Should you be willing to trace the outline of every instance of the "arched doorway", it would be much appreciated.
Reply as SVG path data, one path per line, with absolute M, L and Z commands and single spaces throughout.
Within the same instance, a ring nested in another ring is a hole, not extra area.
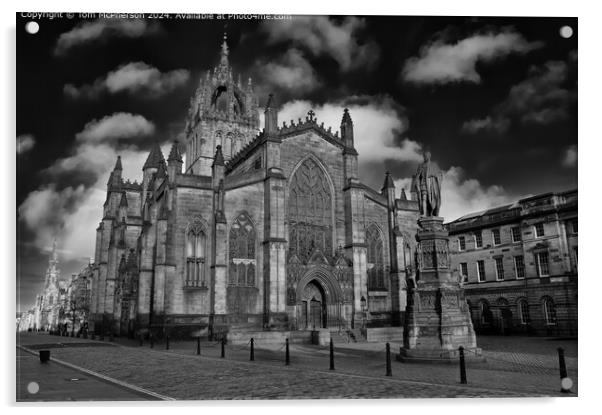
M 324 291 L 317 281 L 313 280 L 307 284 L 303 290 L 303 295 L 301 303 L 301 328 L 310 329 L 314 330 L 320 328 L 324 328 L 327 320 L 325 305 L 326 304 Z
M 342 291 L 335 277 L 329 272 L 322 268 L 318 268 L 309 271 L 302 277 L 297 285 L 295 296 L 296 298 L 296 325 L 298 330 L 316 330 L 325 328 L 332 329 L 338 329 L 341 327 L 342 307 Z

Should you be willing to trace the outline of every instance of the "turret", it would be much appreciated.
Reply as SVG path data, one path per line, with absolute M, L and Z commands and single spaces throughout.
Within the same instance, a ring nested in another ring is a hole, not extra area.
M 265 117 L 265 135 L 272 135 L 277 134 L 278 128 L 278 116 L 276 108 L 274 107 L 274 103 L 273 94 L 270 94 L 264 111 Z
M 183 160 L 178 141 L 176 140 L 173 144 L 170 151 L 168 158 L 168 175 L 171 182 L 174 182 L 176 174 L 181 174 L 182 170 Z
M 143 167 L 143 198 L 145 199 L 147 195 L 149 183 L 153 175 L 158 171 L 160 166 L 165 164 L 165 160 L 159 145 L 158 144 L 154 144 L 145 163 Z
M 340 128 L 341 134 L 341 138 L 347 147 L 353 148 L 354 146 L 353 122 L 350 116 L 348 108 L 345 108 Z

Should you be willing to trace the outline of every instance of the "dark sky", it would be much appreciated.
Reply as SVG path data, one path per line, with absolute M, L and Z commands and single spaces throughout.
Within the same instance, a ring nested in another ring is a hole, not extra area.
M 22 149 L 17 155 L 18 287 L 17 302 L 22 310 L 33 303 L 34 293 L 41 288 L 52 234 L 66 241 L 92 240 L 102 211 L 98 204 L 95 223 L 66 223 L 93 199 L 90 192 L 106 181 L 106 163 L 92 168 L 84 161 L 126 151 L 138 155 L 152 146 L 178 137 L 184 126 L 189 102 L 200 75 L 217 64 L 224 29 L 228 33 L 229 57 L 236 77 L 241 72 L 243 83 L 251 75 L 262 105 L 269 91 L 275 93 L 279 104 L 294 114 L 295 101 L 311 102 L 319 118 L 340 120 L 339 107 L 349 106 L 358 130 L 365 132 L 357 149 L 366 148 L 366 161 L 361 166 L 365 182 L 379 188 L 386 168 L 402 186 L 415 168 L 420 150 L 429 149 L 439 167 L 449 175 L 449 217 L 530 194 L 568 189 L 577 187 L 577 18 L 375 17 L 293 17 L 291 21 L 226 20 L 187 20 L 169 19 L 136 21 L 65 19 L 39 19 L 40 31 L 32 35 L 23 30 L 29 19 L 17 15 L 17 134 Z M 92 251 L 74 249 L 65 242 L 61 265 L 64 276 L 83 268 Z M 128 114 L 133 130 L 92 129 L 94 122 L 118 113 Z M 369 140 L 385 143 L 383 152 L 396 146 L 395 156 L 380 155 Z M 573 28 L 570 39 L 558 33 L 563 25 Z M 401 124 L 392 130 L 385 123 L 397 120 Z M 134 79 L 117 70 L 126 66 Z M 109 79 L 108 74 L 116 71 L 123 77 Z M 377 136 L 384 130 L 390 131 L 390 138 Z M 331 106 L 337 108 L 330 119 L 328 112 Z

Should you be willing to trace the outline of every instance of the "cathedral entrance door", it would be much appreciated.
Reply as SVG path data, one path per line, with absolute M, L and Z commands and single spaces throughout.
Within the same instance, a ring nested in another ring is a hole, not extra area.
M 324 291 L 317 281 L 314 280 L 308 283 L 303 290 L 303 298 L 302 302 L 303 310 L 302 314 L 306 315 L 302 322 L 300 322 L 302 327 L 313 330 L 319 328 L 324 328 L 326 320 L 325 315 L 325 300 Z
M 322 303 L 314 298 L 310 302 L 310 320 L 313 331 L 314 329 L 322 327 Z

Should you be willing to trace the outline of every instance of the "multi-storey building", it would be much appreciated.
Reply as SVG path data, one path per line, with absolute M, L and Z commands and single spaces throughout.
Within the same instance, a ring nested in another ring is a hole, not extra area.
M 547 193 L 519 200 L 515 203 L 464 216 L 446 225 L 450 235 L 450 249 L 452 253 L 452 263 L 463 283 L 471 310 L 475 331 L 482 333 L 522 333 L 548 335 L 577 335 L 577 190 L 558 193 Z

